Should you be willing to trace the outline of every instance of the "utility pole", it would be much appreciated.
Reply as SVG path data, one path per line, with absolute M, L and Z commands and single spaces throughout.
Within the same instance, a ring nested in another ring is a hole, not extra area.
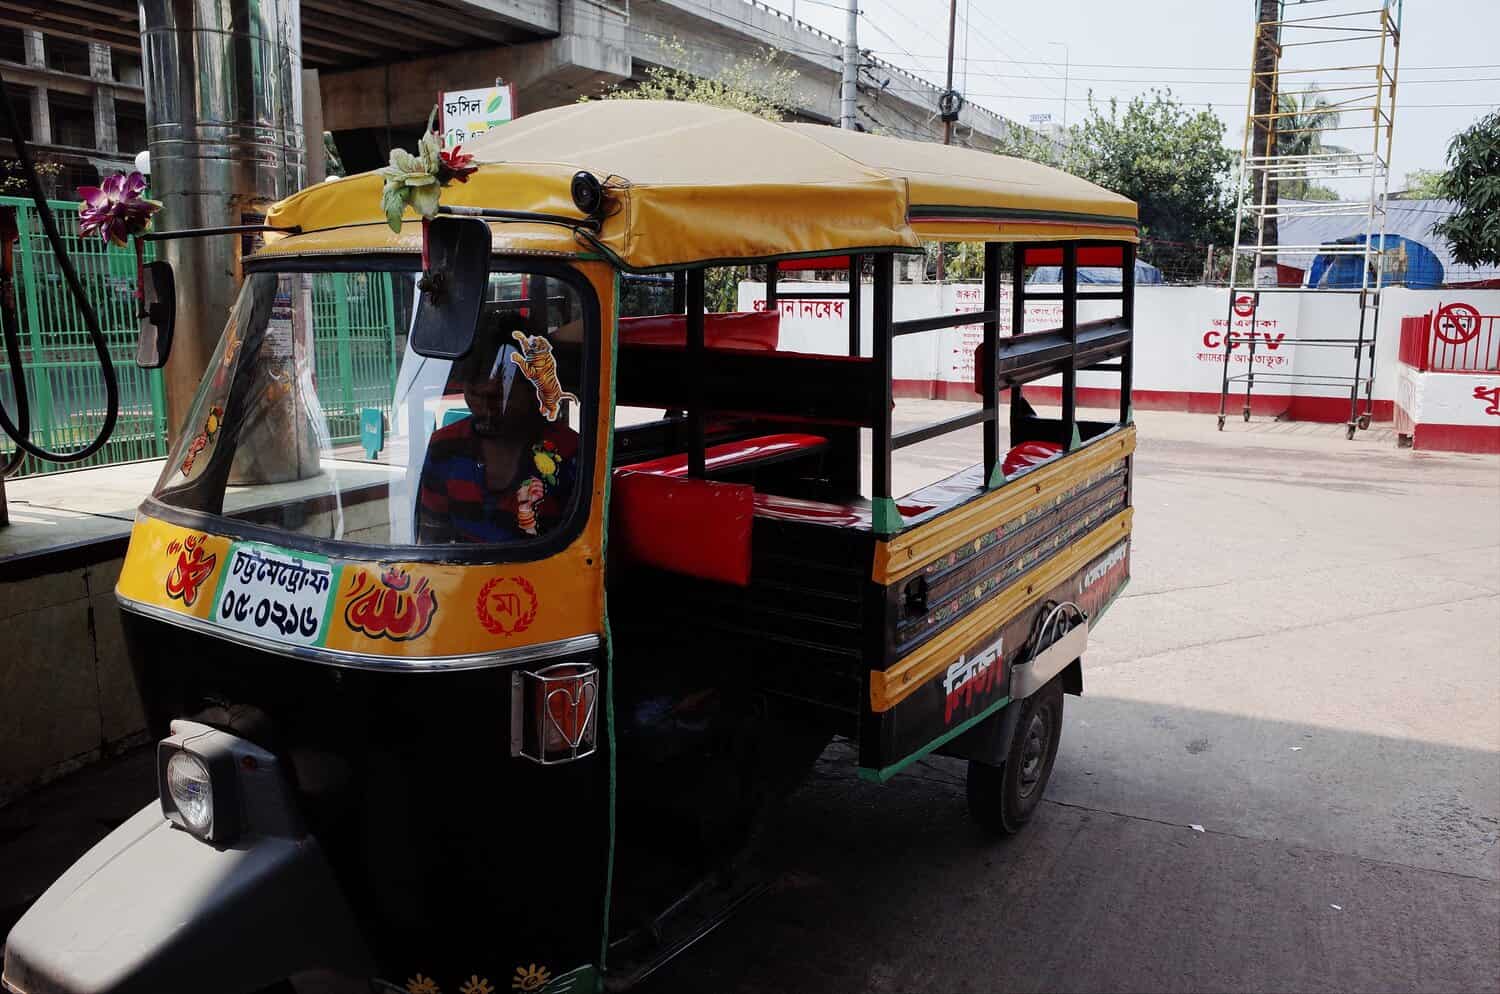
M 952 104 L 952 113 L 943 113 L 944 129 L 944 145 L 951 145 L 958 105 L 953 99 L 953 88 L 957 0 L 950 0 L 950 14 L 947 55 L 946 86 L 939 109 L 947 109 L 945 105 Z M 940 241 L 937 248 L 936 263 L 937 282 L 941 285 L 945 279 L 945 245 Z
M 957 0 L 950 0 L 950 15 L 947 58 L 946 84 L 945 91 L 949 93 L 953 92 L 956 16 L 956 10 Z M 945 115 L 944 128 L 944 145 L 951 145 L 954 121 L 951 116 Z
M 1067 127 L 1069 82 L 1070 72 L 1070 49 L 1066 43 L 1058 41 L 1050 41 L 1048 45 L 1064 47 L 1065 57 L 1064 90 L 1063 98 L 1062 125 L 1065 133 Z
M 1250 155 L 1262 157 L 1266 167 L 1270 166 L 1270 157 L 1276 154 L 1277 111 L 1279 82 L 1277 70 L 1280 51 L 1280 0 L 1259 0 L 1257 29 L 1253 62 L 1253 122 Z M 1261 181 L 1259 190 L 1252 189 L 1251 195 L 1265 206 L 1261 214 L 1261 242 L 1263 246 L 1277 246 L 1279 234 L 1277 219 L 1278 186 L 1273 176 L 1274 170 L 1266 168 L 1258 171 Z
M 857 0 L 847 0 L 847 14 L 846 33 L 842 71 L 840 124 L 840 128 L 854 130 L 856 122 L 856 107 L 859 52 L 857 38 L 857 28 L 858 12 Z

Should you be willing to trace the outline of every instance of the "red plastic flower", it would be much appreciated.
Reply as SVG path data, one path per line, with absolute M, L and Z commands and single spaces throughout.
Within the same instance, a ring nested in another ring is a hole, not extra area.
M 441 163 L 438 179 L 442 186 L 455 179 L 466 183 L 469 175 L 476 171 L 478 167 L 473 165 L 474 156 L 461 151 L 462 145 L 456 145 L 452 150 L 445 149 L 440 152 L 440 159 Z
M 77 189 L 82 202 L 79 215 L 79 230 L 82 235 L 98 234 L 104 241 L 125 248 L 131 235 L 141 235 L 150 228 L 152 215 L 161 209 L 161 204 L 144 196 L 146 181 L 139 172 L 133 171 L 129 174 L 117 173 L 105 179 L 100 187 L 84 186 Z

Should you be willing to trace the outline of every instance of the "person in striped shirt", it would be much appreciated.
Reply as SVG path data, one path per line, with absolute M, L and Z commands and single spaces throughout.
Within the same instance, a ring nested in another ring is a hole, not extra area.
M 449 393 L 462 391 L 470 416 L 436 430 L 430 438 L 420 482 L 417 537 L 419 544 L 506 543 L 544 536 L 557 527 L 569 507 L 577 475 L 578 436 L 563 417 L 552 423 L 543 418 L 536 393 L 512 355 L 519 356 L 508 321 L 504 327 L 478 333 L 470 353 L 455 363 L 448 384 Z

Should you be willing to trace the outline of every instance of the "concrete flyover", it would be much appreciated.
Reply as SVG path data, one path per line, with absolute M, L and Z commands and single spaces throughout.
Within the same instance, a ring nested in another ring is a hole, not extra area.
M 783 64 L 799 73 L 794 89 L 794 116 L 807 121 L 837 123 L 842 40 L 752 0 L 563 0 L 548 4 L 494 0 L 467 4 L 452 0 L 444 17 L 454 31 L 464 32 L 468 18 L 459 7 L 484 8 L 485 23 L 493 23 L 496 6 L 507 6 L 512 37 L 499 46 L 477 35 L 460 49 L 440 48 L 392 23 L 390 37 L 404 41 L 402 56 L 363 62 L 352 58 L 319 68 L 325 127 L 353 148 L 353 168 L 367 168 L 364 160 L 421 125 L 439 90 L 483 86 L 501 76 L 516 85 L 518 107 L 524 112 L 570 103 L 616 84 L 639 78 L 655 64 L 708 75 L 769 48 L 782 52 Z M 943 131 L 937 108 L 942 88 L 869 55 L 860 75 L 859 122 L 867 129 L 909 138 L 940 139 Z M 991 149 L 994 142 L 1017 124 L 983 108 L 965 104 L 955 130 L 955 142 Z M 386 1 L 361 4 L 373 19 L 361 26 L 365 33 L 391 13 Z M 305 25 L 328 19 L 323 1 L 303 0 Z

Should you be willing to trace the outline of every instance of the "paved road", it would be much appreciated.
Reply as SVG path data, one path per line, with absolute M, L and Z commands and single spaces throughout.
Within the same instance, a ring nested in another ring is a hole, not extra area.
M 1260 424 L 1213 432 L 1213 418 L 1141 414 L 1133 582 L 1098 630 L 1086 663 L 1086 697 L 1069 700 L 1061 753 L 1045 805 L 1023 836 L 1000 844 L 984 838 L 965 816 L 962 763 L 934 757 L 882 788 L 855 780 L 846 748 L 830 749 L 813 781 L 793 798 L 774 846 L 779 886 L 654 978 L 651 994 L 1020 991 L 1500 991 L 1500 460 L 1398 452 L 1386 432 L 1349 442 L 1323 426 Z M 943 471 L 973 448 L 958 441 L 911 472 Z M 945 405 L 905 405 L 909 420 L 935 420 Z
M 884 787 L 855 780 L 848 746 L 834 745 L 790 804 L 772 842 L 776 888 L 651 980 L 648 994 L 831 994 L 987 991 L 1500 991 L 1500 460 L 1400 453 L 1387 433 L 1369 432 L 1352 444 L 1323 426 L 1260 424 L 1212 432 L 1213 418 L 1140 414 L 1134 580 L 1093 638 L 1083 699 L 1069 699 L 1061 753 L 1045 805 L 1022 837 L 996 844 L 967 820 L 961 763 L 930 758 Z M 0 813 L 0 932 L 60 868 L 150 794 L 150 755 L 143 753 L 61 783 Z M 975 437 L 920 448 L 896 463 L 904 490 L 964 465 L 979 448 Z M 901 426 L 952 414 L 951 404 L 901 404 Z

